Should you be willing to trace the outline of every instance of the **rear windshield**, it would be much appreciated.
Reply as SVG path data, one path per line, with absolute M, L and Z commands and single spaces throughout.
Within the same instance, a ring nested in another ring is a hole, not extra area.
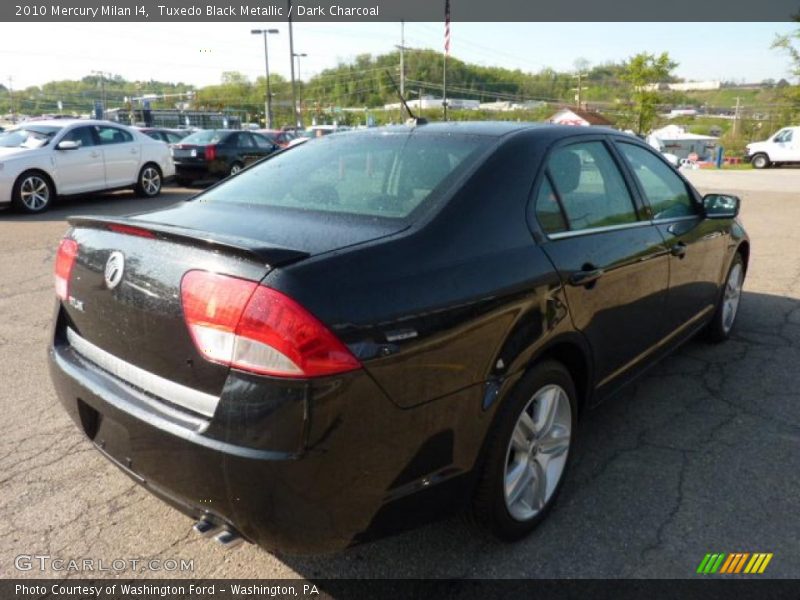
M 182 140 L 182 143 L 186 144 L 205 145 L 218 143 L 226 136 L 228 132 L 222 132 L 214 130 L 203 130 L 189 135 Z
M 413 211 L 427 202 L 472 164 L 486 145 L 485 138 L 461 135 L 416 135 L 404 132 L 369 135 L 334 135 L 314 140 L 286 151 L 256 165 L 198 197 L 200 201 L 208 202 L 253 204 L 263 206 L 401 219 L 408 217 Z

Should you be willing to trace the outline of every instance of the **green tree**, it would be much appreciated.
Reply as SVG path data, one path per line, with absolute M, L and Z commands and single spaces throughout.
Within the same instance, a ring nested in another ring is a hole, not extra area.
M 781 99 L 788 105 L 788 112 L 787 119 L 792 119 L 796 114 L 800 113 L 800 27 L 791 33 L 776 36 L 771 48 L 783 51 L 789 57 L 791 66 L 790 66 L 792 74 L 798 79 L 798 85 L 781 85 L 785 80 L 779 82 L 778 87 Z M 794 18 L 800 23 L 800 14 Z
M 659 55 L 644 53 L 637 54 L 624 63 L 620 78 L 626 87 L 627 99 L 621 116 L 617 122 L 620 126 L 630 128 L 638 134 L 643 134 L 651 130 L 657 119 L 657 109 L 661 96 L 657 88 L 657 84 L 668 81 L 672 78 L 672 72 L 678 64 L 670 59 L 668 53 L 664 52 Z

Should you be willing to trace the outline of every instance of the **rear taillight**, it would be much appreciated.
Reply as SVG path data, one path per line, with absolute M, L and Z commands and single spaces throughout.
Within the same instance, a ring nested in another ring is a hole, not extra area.
M 216 145 L 207 145 L 205 148 L 205 158 L 210 161 L 217 159 L 217 149 Z
M 199 271 L 190 271 L 184 275 L 181 285 L 181 295 L 185 318 L 198 351 L 209 360 L 259 374 L 287 377 L 312 377 L 330 375 L 358 369 L 361 365 L 344 344 L 324 325 L 295 301 L 280 292 L 253 282 L 228 276 Z
M 57 296 L 62 300 L 67 300 L 69 293 L 69 283 L 71 274 L 78 252 L 78 245 L 76 240 L 66 238 L 61 240 L 57 251 L 54 272 L 55 287 Z

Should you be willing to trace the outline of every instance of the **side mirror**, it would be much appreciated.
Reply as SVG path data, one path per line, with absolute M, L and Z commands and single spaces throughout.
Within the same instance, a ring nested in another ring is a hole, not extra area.
M 75 150 L 80 148 L 80 142 L 67 140 L 63 140 L 57 144 L 56 149 L 61 150 Z
M 741 201 L 739 197 L 727 194 L 708 194 L 703 197 L 703 205 L 706 218 L 721 219 L 735 218 L 739 213 Z

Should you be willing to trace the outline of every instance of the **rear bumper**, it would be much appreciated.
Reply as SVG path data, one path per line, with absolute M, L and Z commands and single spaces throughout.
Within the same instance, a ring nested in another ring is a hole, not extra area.
M 216 161 L 198 163 L 178 162 L 175 163 L 175 175 L 179 178 L 195 179 L 216 178 L 226 177 L 230 169 L 225 162 L 216 160 Z
M 412 410 L 402 410 L 393 405 L 364 371 L 358 371 L 332 381 L 301 382 L 282 388 L 285 383 L 265 379 L 255 387 L 231 374 L 215 414 L 211 419 L 169 406 L 95 366 L 59 337 L 49 350 L 51 376 L 60 400 L 72 419 L 103 454 L 144 487 L 194 519 L 205 517 L 238 530 L 245 538 L 268 549 L 301 554 L 328 552 L 416 525 L 452 511 L 453 505 L 468 498 L 472 483 L 469 475 L 478 447 L 471 426 L 460 432 L 454 426 L 464 419 L 454 415 L 454 409 L 469 397 L 473 406 L 480 406 L 480 388 Z M 288 399 L 289 406 L 274 403 L 276 397 Z M 301 431 L 299 441 L 285 431 Z

